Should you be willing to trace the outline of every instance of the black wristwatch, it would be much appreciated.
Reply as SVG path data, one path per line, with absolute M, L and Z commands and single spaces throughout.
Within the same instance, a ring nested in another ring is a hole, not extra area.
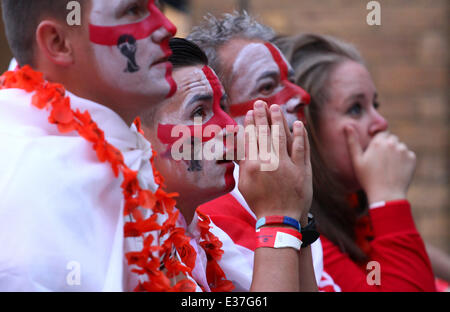
M 304 227 L 301 229 L 302 239 L 302 243 L 301 248 L 305 248 L 309 246 L 313 243 L 318 239 L 320 235 L 316 228 L 316 225 L 315 220 L 312 214 L 308 214 L 308 224 Z

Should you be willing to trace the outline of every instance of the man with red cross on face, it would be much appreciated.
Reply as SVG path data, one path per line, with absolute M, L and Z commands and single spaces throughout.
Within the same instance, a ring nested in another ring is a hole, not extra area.
M 204 50 L 211 62 L 211 66 L 218 74 L 228 95 L 228 104 L 226 109 L 238 124 L 243 124 L 246 114 L 253 109 L 253 104 L 258 100 L 263 100 L 270 106 L 278 104 L 282 109 L 288 125 L 291 129 L 296 120 L 304 121 L 304 106 L 309 104 L 310 98 L 309 94 L 292 82 L 294 78 L 294 72 L 290 65 L 280 51 L 271 42 L 275 37 L 274 31 L 268 27 L 258 22 L 245 12 L 241 13 L 226 14 L 220 19 L 211 16 L 207 17 L 205 23 L 193 29 L 188 38 L 196 43 Z M 226 195 L 201 206 L 200 210 L 210 215 L 213 221 L 230 235 L 237 244 L 251 251 L 255 250 L 254 240 L 251 239 L 255 227 L 256 217 L 241 193 L 238 184 L 233 191 Z M 302 248 L 301 256 L 304 261 L 313 261 L 316 281 L 319 289 L 339 291 L 339 287 L 334 284 L 333 280 L 323 269 L 323 252 L 319 238 L 307 248 Z M 308 224 L 307 213 L 303 213 L 301 222 L 302 228 Z M 235 179 L 239 182 L 239 171 L 237 166 L 235 172 Z M 235 229 L 236 224 L 241 224 L 239 230 Z M 304 283 L 309 286 L 314 283 Z M 305 290 L 310 290 L 307 286 Z

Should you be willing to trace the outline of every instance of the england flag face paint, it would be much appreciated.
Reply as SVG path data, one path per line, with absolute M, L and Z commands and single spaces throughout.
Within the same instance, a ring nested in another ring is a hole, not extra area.
M 304 105 L 309 104 L 310 98 L 307 92 L 298 86 L 291 82 L 294 74 L 292 69 L 284 57 L 278 49 L 270 43 L 256 42 L 251 42 L 243 40 L 239 40 L 230 43 L 230 49 L 238 50 L 234 59 L 227 60 L 224 53 L 222 54 L 226 65 L 231 67 L 231 74 L 229 95 L 231 100 L 230 115 L 236 119 L 240 124 L 248 110 L 253 109 L 253 105 L 256 100 L 262 100 L 268 103 L 269 106 L 275 104 L 281 105 L 287 119 L 289 125 L 291 126 L 296 119 L 304 120 Z
M 92 8 L 89 27 L 89 34 L 97 62 L 98 69 L 109 82 L 112 87 L 123 89 L 128 92 L 158 99 L 172 96 L 176 90 L 176 85 L 172 77 L 172 66 L 167 60 L 171 53 L 168 43 L 170 38 L 176 33 L 176 27 L 159 11 L 153 0 L 98 0 L 92 2 Z
M 176 94 L 161 105 L 161 110 L 158 114 L 157 119 L 159 123 L 156 130 L 156 138 L 150 138 L 154 148 L 158 150 L 159 155 L 156 165 L 162 173 L 166 168 L 170 167 L 171 177 L 176 172 L 176 181 L 170 177 L 168 183 L 175 184 L 179 181 L 184 181 L 178 187 L 179 191 L 189 189 L 190 192 L 200 192 L 206 196 L 219 196 L 232 189 L 235 184 L 233 176 L 234 163 L 225 159 L 219 160 L 209 156 L 216 152 L 220 154 L 220 158 L 230 150 L 234 149 L 234 145 L 227 146 L 227 136 L 236 134 L 227 132 L 229 125 L 233 128 L 236 124 L 233 119 L 224 112 L 222 108 L 225 97 L 222 85 L 213 71 L 207 66 L 193 66 L 177 69 L 173 74 L 178 86 Z M 182 145 L 182 149 L 189 148 L 188 159 L 176 160 L 173 154 L 174 149 Z M 194 151 L 198 147 L 202 150 L 202 155 L 193 155 Z M 194 124 L 194 119 L 201 118 L 201 124 Z M 182 132 L 173 131 L 181 128 Z

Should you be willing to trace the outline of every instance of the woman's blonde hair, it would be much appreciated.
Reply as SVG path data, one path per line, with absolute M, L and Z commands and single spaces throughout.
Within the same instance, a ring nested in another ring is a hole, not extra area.
M 329 168 L 319 152 L 320 142 L 318 138 L 319 117 L 330 97 L 328 83 L 333 70 L 340 64 L 349 60 L 364 64 L 364 61 L 355 47 L 330 36 L 314 34 L 302 34 L 291 37 L 278 37 L 272 41 L 280 48 L 295 71 L 295 83 L 305 89 L 311 96 L 311 102 L 305 110 L 306 121 L 311 147 L 311 159 L 313 170 L 313 178 L 314 190 L 312 211 L 316 218 L 320 232 L 340 248 L 344 252 L 348 253 L 353 260 L 360 262 L 367 260 L 367 256 L 358 246 L 355 241 L 355 228 L 357 217 L 363 211 L 357 211 L 350 205 L 347 197 L 348 193 Z M 365 194 L 360 194 L 361 199 L 365 202 Z

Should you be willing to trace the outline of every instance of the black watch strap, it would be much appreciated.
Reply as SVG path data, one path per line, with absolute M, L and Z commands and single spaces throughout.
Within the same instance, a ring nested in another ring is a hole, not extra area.
M 308 222 L 307 226 L 306 226 L 301 229 L 302 239 L 302 243 L 301 248 L 305 248 L 309 246 L 313 243 L 318 239 L 320 235 L 316 228 L 316 223 L 314 217 L 310 214 L 308 214 Z

